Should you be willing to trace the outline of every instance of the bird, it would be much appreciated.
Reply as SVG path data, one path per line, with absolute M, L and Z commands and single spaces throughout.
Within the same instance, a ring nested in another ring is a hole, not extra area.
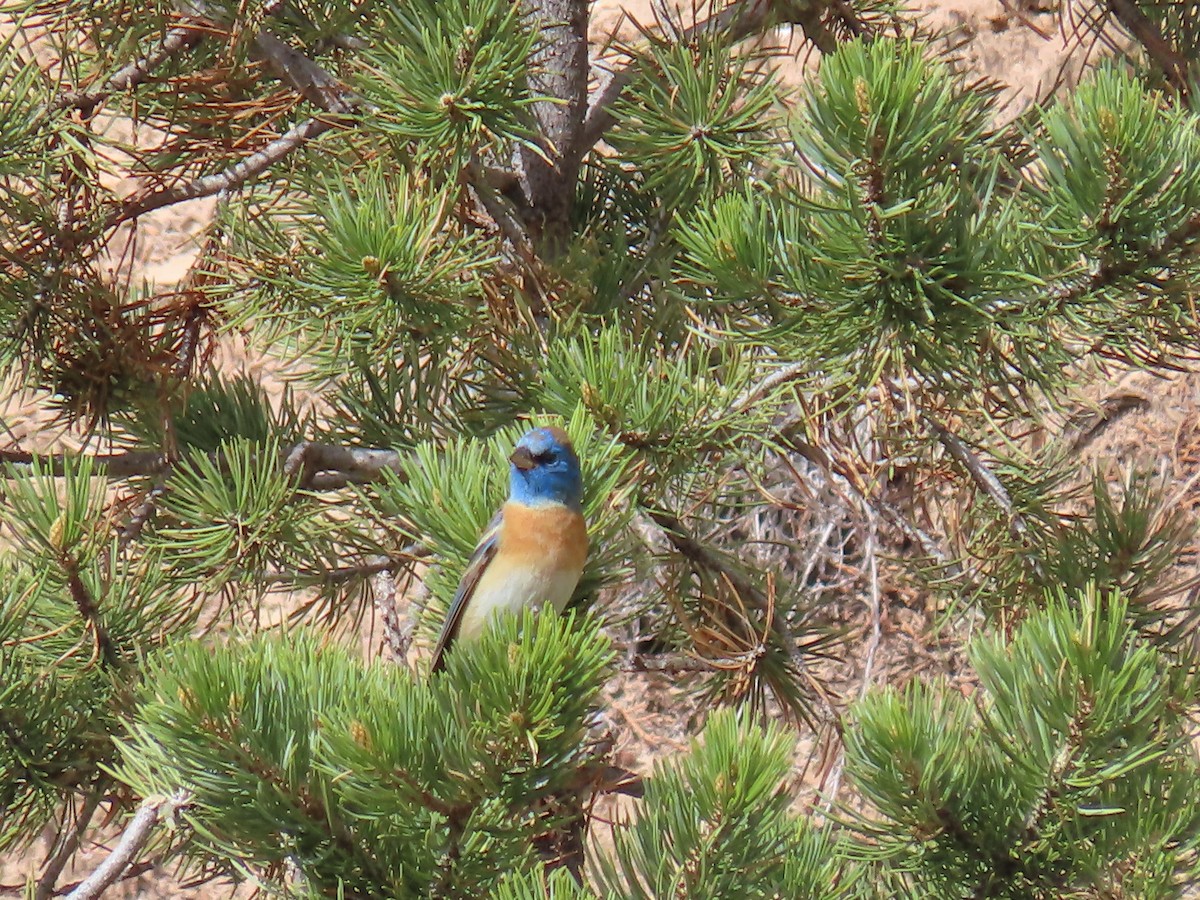
M 508 498 L 484 532 L 467 564 L 434 649 L 430 669 L 434 674 L 444 668 L 447 650 L 457 641 L 475 640 L 497 614 L 550 606 L 560 613 L 572 596 L 582 574 L 589 550 L 587 530 L 582 508 L 583 485 L 579 460 L 566 431 L 554 426 L 533 428 L 518 441 L 510 457 L 510 484 Z

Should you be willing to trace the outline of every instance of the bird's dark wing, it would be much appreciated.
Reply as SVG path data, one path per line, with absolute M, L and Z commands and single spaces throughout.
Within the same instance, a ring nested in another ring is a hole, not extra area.
M 499 534 L 503 518 L 503 509 L 495 516 L 485 531 L 467 564 L 434 649 L 431 664 L 431 674 L 440 671 L 444 666 L 446 652 L 457 636 L 463 615 L 483 573 L 497 552 Z

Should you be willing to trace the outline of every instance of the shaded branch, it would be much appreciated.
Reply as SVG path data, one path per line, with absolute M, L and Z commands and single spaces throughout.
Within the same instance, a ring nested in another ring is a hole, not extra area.
M 509 240 L 518 256 L 528 262 L 534 259 L 532 239 L 524 223 L 529 214 L 528 203 L 519 184 L 513 176 L 481 165 L 477 160 L 472 160 L 465 168 L 463 174 L 481 204 L 505 238 Z M 507 174 L 511 181 L 504 179 Z
M 82 579 L 78 559 L 68 551 L 60 550 L 57 555 L 59 564 L 67 577 L 67 586 L 72 600 L 87 629 L 92 633 L 96 648 L 96 655 L 102 659 L 105 667 L 116 669 L 121 661 L 108 630 L 100 619 L 99 607 L 95 598 Z
M 1143 48 L 1154 64 L 1162 73 L 1167 82 L 1183 96 L 1188 96 L 1189 90 L 1188 73 L 1189 61 L 1163 35 L 1155 23 L 1144 14 L 1134 0 L 1107 0 L 1108 9 L 1118 21 Z
M 763 597 L 762 591 L 758 588 L 742 573 L 733 568 L 722 556 L 706 547 L 692 536 L 677 517 L 669 513 L 647 507 L 641 506 L 642 511 L 658 526 L 674 549 L 689 562 L 711 572 L 719 573 L 740 597 L 761 601 Z

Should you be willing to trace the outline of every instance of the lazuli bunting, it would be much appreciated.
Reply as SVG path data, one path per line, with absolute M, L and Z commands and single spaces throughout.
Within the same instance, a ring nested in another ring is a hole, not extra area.
M 582 511 L 582 482 L 579 460 L 566 433 L 558 427 L 535 428 L 522 437 L 510 457 L 510 496 L 485 531 L 467 565 L 434 650 L 430 671 L 437 672 L 444 666 L 446 652 L 455 640 L 477 638 L 491 619 L 499 613 L 549 605 L 561 613 L 581 578 L 588 551 L 588 539 Z

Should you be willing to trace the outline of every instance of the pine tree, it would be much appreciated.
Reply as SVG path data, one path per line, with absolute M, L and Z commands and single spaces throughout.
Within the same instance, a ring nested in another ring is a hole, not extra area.
M 1197 880 L 1200 858 L 1192 611 L 1177 573 L 1194 528 L 1144 471 L 1079 473 L 1078 436 L 1049 425 L 1092 371 L 1180 366 L 1195 346 L 1200 246 L 1200 6 L 1083 0 L 1084 38 L 1126 35 L 1126 49 L 1002 127 L 996 85 L 970 82 L 912 14 L 883 0 L 814 3 L 735 0 L 666 13 L 590 66 L 587 0 L 235 3 L 5 0 L 12 27 L 0 50 L 0 370 L 67 429 L 20 439 L 7 421 L 0 464 L 0 852 L 28 853 L 47 828 L 57 837 L 24 892 L 95 898 L 129 871 L 168 862 L 193 881 L 227 877 L 291 896 L 564 898 L 1179 897 Z M 476 540 L 505 494 L 506 453 L 531 422 L 565 426 L 582 457 L 592 555 L 569 613 L 505 619 L 430 677 L 425 656 Z M 874 686 L 883 565 L 902 573 L 966 643 L 971 697 L 945 679 Z M 691 750 L 640 773 L 619 770 L 604 687 L 618 670 L 670 672 L 696 711 Z M 203 197 L 216 204 L 198 259 L 178 287 L 145 284 L 135 263 L 139 227 L 159 210 Z M 824 739 L 836 760 L 818 807 L 796 803 L 795 744 Z M 780 87 L 766 35 L 787 34 L 822 58 L 799 91 Z M 66 864 L 107 819 L 123 827 L 108 860 L 81 884 L 64 886 Z M 219 347 L 237 338 L 287 374 L 280 391 L 220 360 Z M 592 804 L 618 790 L 640 795 L 607 832 Z

